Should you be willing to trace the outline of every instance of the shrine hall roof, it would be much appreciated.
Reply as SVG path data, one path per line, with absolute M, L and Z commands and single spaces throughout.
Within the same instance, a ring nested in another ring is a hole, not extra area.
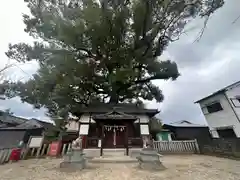
M 122 120 L 125 119 L 131 120 L 129 119 L 133 120 L 137 119 L 137 116 L 132 115 L 123 113 L 124 112 L 117 112 L 116 110 L 112 110 L 114 111 L 103 114 L 98 114 L 93 116 L 93 119 L 118 119 Z
M 137 106 L 134 104 L 120 103 L 122 104 L 102 104 L 104 103 L 100 104 L 91 105 L 87 107 L 81 109 L 80 112 L 83 113 L 106 113 L 114 111 L 121 112 L 128 114 L 146 114 L 150 116 L 153 116 L 159 113 L 158 109 L 147 109 L 143 107 Z

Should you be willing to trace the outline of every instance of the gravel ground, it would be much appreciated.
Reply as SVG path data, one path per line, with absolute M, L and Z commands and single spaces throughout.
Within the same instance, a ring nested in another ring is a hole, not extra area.
M 162 158 L 163 162 L 167 169 L 159 172 L 154 172 L 142 171 L 137 168 L 137 163 L 132 162 L 126 163 L 89 163 L 88 168 L 82 171 L 60 169 L 59 166 L 61 159 L 35 159 L 22 161 L 10 164 L 0 165 L 0 180 L 89 180 L 131 180 L 201 180 L 240 180 L 240 161 L 208 156 L 188 155 L 177 156 L 176 154 L 172 156 L 165 156 Z

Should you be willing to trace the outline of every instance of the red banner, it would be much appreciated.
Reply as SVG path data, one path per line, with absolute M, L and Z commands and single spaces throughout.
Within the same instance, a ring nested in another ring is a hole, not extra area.
M 60 141 L 55 141 L 57 142 L 53 142 L 50 144 L 50 148 L 49 153 L 48 155 L 51 156 L 56 156 L 60 155 L 61 150 L 62 146 L 62 142 Z

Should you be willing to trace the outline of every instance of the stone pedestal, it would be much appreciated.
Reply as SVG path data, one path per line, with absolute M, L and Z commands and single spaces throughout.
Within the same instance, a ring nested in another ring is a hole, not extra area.
M 60 168 L 75 168 L 80 169 L 80 170 L 85 168 L 87 162 L 82 149 L 72 149 L 65 155 L 64 156 L 64 161 L 60 164 Z
M 144 148 L 146 149 L 142 149 L 141 153 L 140 151 L 140 156 L 137 157 L 137 158 L 139 162 L 139 167 L 140 169 L 149 170 L 162 170 L 166 169 L 162 164 L 160 160 L 161 155 L 157 153 L 154 149 L 150 148 Z

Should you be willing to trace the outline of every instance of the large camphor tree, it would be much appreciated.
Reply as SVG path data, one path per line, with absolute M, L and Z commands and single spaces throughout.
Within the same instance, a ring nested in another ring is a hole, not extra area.
M 58 116 L 63 117 L 70 113 L 77 116 L 80 108 L 94 102 L 116 103 L 125 102 L 136 102 L 140 100 L 155 100 L 159 103 L 164 99 L 160 89 L 152 83 L 152 80 L 166 80 L 170 79 L 175 80 L 179 76 L 179 72 L 176 63 L 169 60 L 163 62 L 160 57 L 169 43 L 178 39 L 187 23 L 196 17 L 205 18 L 206 21 L 214 11 L 223 5 L 223 0 L 25 0 L 31 13 L 22 15 L 26 26 L 25 31 L 36 40 L 31 44 L 22 43 L 9 45 L 9 51 L 5 53 L 10 59 L 14 59 L 20 62 L 25 62 L 34 60 L 39 62 L 40 68 L 27 82 L 18 82 L 14 87 L 11 83 L 12 90 L 25 102 L 32 104 L 37 108 L 43 107 L 47 108 L 50 116 Z

